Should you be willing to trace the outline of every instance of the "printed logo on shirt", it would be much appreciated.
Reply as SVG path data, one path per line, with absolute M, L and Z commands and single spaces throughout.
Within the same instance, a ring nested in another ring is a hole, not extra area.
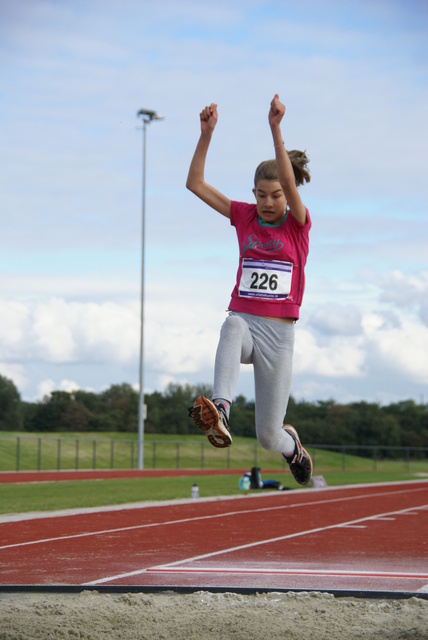
M 280 252 L 284 245 L 279 239 L 271 239 L 266 242 L 263 242 L 259 240 L 256 234 L 250 234 L 248 238 L 248 244 L 243 243 L 243 256 L 249 249 L 257 249 L 272 253 Z

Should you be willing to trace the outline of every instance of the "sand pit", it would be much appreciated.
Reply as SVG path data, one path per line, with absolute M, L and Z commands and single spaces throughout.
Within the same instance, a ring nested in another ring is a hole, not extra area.
M 154 594 L 132 593 L 107 595 L 92 591 L 87 591 L 77 594 L 65 594 L 4 593 L 0 595 L 0 640 L 54 640 L 58 639 L 111 640 L 280 640 L 374 640 L 428 640 L 428 601 L 417 597 L 394 600 L 339 598 L 323 593 L 274 593 L 250 595 L 231 593 L 215 594 L 201 591 L 184 595 L 168 591 Z

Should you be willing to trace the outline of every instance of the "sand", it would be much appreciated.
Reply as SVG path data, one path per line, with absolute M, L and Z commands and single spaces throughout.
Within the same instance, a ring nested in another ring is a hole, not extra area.
M 185 594 L 168 591 L 151 594 L 143 593 L 101 594 L 95 591 L 85 591 L 76 594 L 38 593 L 0 593 L 0 640 L 54 640 L 58 639 L 111 640 L 277 640 L 374 640 L 428 640 L 428 600 L 417 597 L 402 599 L 339 598 L 327 593 L 293 592 L 244 595 L 233 593 L 211 593 L 203 591 Z

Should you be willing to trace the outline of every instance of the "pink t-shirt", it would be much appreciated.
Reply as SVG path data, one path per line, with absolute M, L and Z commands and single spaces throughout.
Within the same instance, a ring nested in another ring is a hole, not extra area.
M 240 255 L 236 284 L 232 293 L 229 309 L 260 316 L 298 319 L 305 286 L 304 270 L 309 249 L 309 231 L 311 227 L 311 221 L 308 210 L 305 224 L 301 225 L 290 212 L 279 226 L 264 224 L 258 217 L 256 205 L 231 201 L 231 225 L 235 227 L 238 239 Z

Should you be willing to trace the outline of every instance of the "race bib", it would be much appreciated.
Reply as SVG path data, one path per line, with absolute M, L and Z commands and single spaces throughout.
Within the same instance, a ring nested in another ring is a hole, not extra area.
M 258 299 L 281 300 L 287 299 L 290 293 L 293 267 L 292 263 L 274 260 L 258 260 L 245 257 L 242 261 L 242 273 L 238 289 L 239 297 L 249 297 Z

